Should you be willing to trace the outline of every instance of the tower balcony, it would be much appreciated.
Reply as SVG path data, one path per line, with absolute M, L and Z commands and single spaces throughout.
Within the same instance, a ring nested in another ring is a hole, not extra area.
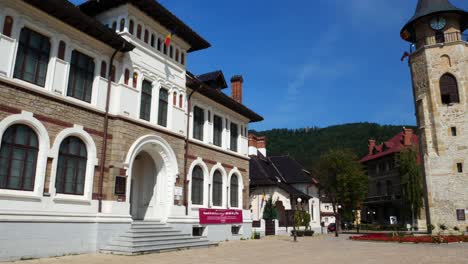
M 460 42 L 460 41 L 464 42 L 468 42 L 468 34 L 464 34 L 461 32 L 455 32 L 445 33 L 441 32 L 434 35 L 429 36 L 418 39 L 416 42 L 411 44 L 410 47 L 411 52 L 413 52 L 423 47 L 427 46 L 438 45 L 442 45 L 448 43 Z

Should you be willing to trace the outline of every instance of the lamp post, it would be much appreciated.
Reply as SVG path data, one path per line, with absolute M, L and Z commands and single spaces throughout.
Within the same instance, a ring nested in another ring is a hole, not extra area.
M 296 201 L 297 201 L 295 208 L 295 210 L 293 210 L 293 230 L 294 238 L 294 242 L 297 242 L 297 234 L 296 230 L 295 215 L 297 208 L 298 207 L 297 204 L 302 202 L 302 200 L 299 196 Z

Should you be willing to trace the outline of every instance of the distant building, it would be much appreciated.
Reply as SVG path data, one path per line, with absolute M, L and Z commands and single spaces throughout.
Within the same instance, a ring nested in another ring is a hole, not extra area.
M 402 212 L 404 207 L 402 196 L 402 192 L 401 176 L 399 172 L 399 153 L 406 148 L 414 148 L 418 149 L 418 136 L 414 134 L 412 129 L 403 128 L 403 131 L 399 133 L 389 140 L 381 144 L 377 145 L 375 139 L 369 139 L 368 154 L 359 161 L 366 167 L 368 178 L 368 196 L 363 205 L 361 213 L 362 223 L 391 224 L 390 217 L 396 217 L 398 224 L 411 223 L 411 219 L 404 219 L 406 215 Z
M 320 209 L 320 220 L 322 224 L 323 222 L 324 227 L 328 227 L 331 224 L 336 222 L 336 219 L 335 214 L 333 210 L 333 204 L 329 201 L 322 199 L 321 198 Z
M 249 135 L 250 172 L 250 201 L 253 221 L 258 221 L 262 222 L 263 212 L 267 200 L 272 197 L 276 205 L 279 214 L 276 231 L 276 234 L 286 234 L 287 216 L 287 211 L 294 209 L 308 212 L 311 216 L 311 220 L 310 227 L 317 232 L 320 230 L 320 215 L 318 181 L 294 159 L 288 156 L 282 156 L 268 157 L 266 151 L 266 138 Z M 303 201 L 297 205 L 298 197 Z

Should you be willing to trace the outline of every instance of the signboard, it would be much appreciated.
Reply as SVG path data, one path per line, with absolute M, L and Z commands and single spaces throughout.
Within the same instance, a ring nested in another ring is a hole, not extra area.
M 460 221 L 464 221 L 466 220 L 465 209 L 457 209 L 457 220 Z
M 175 191 L 174 189 L 175 193 L 175 196 L 182 196 L 183 194 L 183 188 L 178 186 L 175 186 Z
M 200 208 L 199 210 L 199 214 L 200 224 L 234 224 L 243 223 L 243 214 L 242 210 L 236 210 L 214 209 L 208 209 Z

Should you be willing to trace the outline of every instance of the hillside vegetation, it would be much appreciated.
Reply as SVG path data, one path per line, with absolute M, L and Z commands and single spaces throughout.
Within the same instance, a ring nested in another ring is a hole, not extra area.
M 368 152 L 368 139 L 373 138 L 377 140 L 377 144 L 388 140 L 401 131 L 404 126 L 390 125 L 381 125 L 373 123 L 356 123 L 352 124 L 348 124 L 332 126 L 323 128 L 281 129 L 276 129 L 259 132 L 253 131 L 253 133 L 267 137 L 268 156 L 288 155 L 292 156 L 304 166 L 307 170 L 312 170 L 316 162 L 322 154 L 332 149 L 348 149 L 356 153 L 359 157 L 363 157 Z M 405 126 L 409 128 L 413 126 Z

